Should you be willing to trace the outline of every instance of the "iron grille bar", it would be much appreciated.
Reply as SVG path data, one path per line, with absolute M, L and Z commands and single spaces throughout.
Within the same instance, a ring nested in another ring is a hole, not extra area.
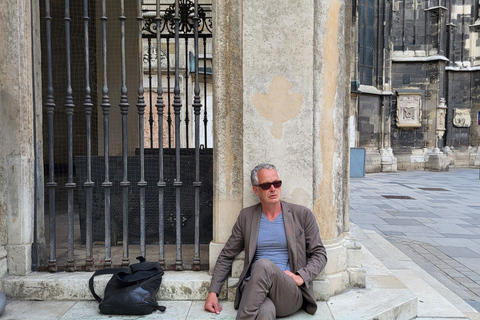
M 171 86 L 170 79 L 171 78 L 170 73 L 170 58 L 169 60 L 170 54 L 170 49 L 169 51 L 170 45 L 170 38 L 167 38 L 167 89 L 168 95 L 167 93 L 168 109 L 167 115 L 168 133 L 168 147 L 172 149 L 171 143 L 172 139 L 171 132 L 172 117 L 171 116 L 171 103 L 170 90 Z
M 46 10 L 45 20 L 46 24 L 46 40 L 47 62 L 47 94 L 45 106 L 47 110 L 48 118 L 49 159 L 49 180 L 46 184 L 49 191 L 49 229 L 50 255 L 48 265 L 48 270 L 51 272 L 57 272 L 56 251 L 56 220 L 55 197 L 55 189 L 58 185 L 55 181 L 54 160 L 54 118 L 53 118 L 56 105 L 55 106 L 54 96 L 52 70 L 52 60 L 51 37 L 51 28 L 50 1 L 46 0 L 45 2 Z
M 203 72 L 204 78 L 203 85 L 204 83 L 204 121 L 203 119 L 204 125 L 204 147 L 208 149 L 207 138 L 207 126 L 208 122 L 207 113 L 207 83 L 206 78 L 207 74 L 206 59 L 206 37 L 203 37 L 203 52 L 204 56 L 203 63 L 204 68 Z
M 164 232 L 164 195 L 166 184 L 164 180 L 163 134 L 163 117 L 164 107 L 162 81 L 162 73 L 160 56 L 161 50 L 161 33 L 157 31 L 157 102 L 156 104 L 158 116 L 158 135 L 159 157 L 159 180 L 157 184 L 159 201 L 159 260 L 162 266 L 165 267 L 165 256 L 164 247 L 165 243 Z M 161 27 L 160 4 L 160 0 L 156 0 L 156 16 L 155 20 L 158 31 Z
M 109 98 L 109 92 L 107 78 L 107 21 L 108 19 L 106 15 L 106 0 L 102 0 L 102 14 L 101 18 L 102 24 L 102 47 L 103 69 L 103 75 L 102 102 L 104 133 L 104 162 L 105 172 L 104 181 L 102 185 L 105 194 L 104 203 L 105 229 L 110 225 L 111 215 L 111 188 L 113 184 L 110 180 L 109 153 L 109 116 L 111 104 Z
M 125 27 L 126 22 L 124 0 L 121 0 L 121 14 L 119 18 L 121 26 L 121 73 L 122 81 L 120 106 L 122 117 L 122 147 L 123 169 L 123 179 L 120 183 L 123 189 L 122 193 L 123 199 L 123 254 L 122 265 L 129 265 L 128 238 L 128 196 L 130 183 L 128 179 L 127 161 L 128 157 L 127 142 L 127 119 L 129 104 L 127 95 L 126 76 Z M 109 220 L 108 228 L 108 240 L 106 232 L 106 251 L 108 251 L 109 264 L 111 265 L 111 243 L 110 241 L 111 237 L 110 233 L 111 227 Z M 108 248 L 107 245 L 107 240 L 108 242 Z
M 189 69 L 188 42 L 188 38 L 185 38 L 185 43 L 184 41 L 185 47 L 185 84 L 189 83 L 188 82 L 189 73 Z M 189 114 L 188 108 L 189 107 L 185 108 L 185 130 L 186 148 L 189 148 L 189 121 L 190 123 Z M 188 93 L 189 91 L 187 88 L 185 91 L 185 104 L 188 105 L 189 103 L 189 97 Z M 185 88 L 187 87 L 186 85 Z
M 140 196 L 140 252 L 141 256 L 146 257 L 146 247 L 145 240 L 146 236 L 145 232 L 145 188 L 147 185 L 144 175 L 145 168 L 144 159 L 144 115 L 145 107 L 143 81 L 143 64 L 142 41 L 142 29 L 143 25 L 142 6 L 142 0 L 138 0 L 137 14 L 138 28 L 138 57 L 139 83 L 137 103 L 139 127 L 139 136 L 140 158 L 140 181 L 136 184 L 139 186 Z
M 151 38 L 148 38 L 148 65 L 149 73 L 148 71 L 149 85 L 149 107 L 150 105 L 149 113 L 149 117 L 150 139 L 150 148 L 153 148 L 153 126 L 154 122 L 153 115 L 153 108 L 152 93 L 153 95 L 152 86 L 152 64 L 151 43 Z M 159 60 L 158 57 L 159 52 L 157 55 L 157 61 Z M 140 34 L 140 39 L 142 39 L 141 35 Z
M 92 180 L 92 155 L 91 148 L 92 150 L 91 124 L 92 110 L 93 106 L 91 97 L 90 78 L 89 47 L 89 21 L 88 0 L 84 0 L 84 18 L 83 16 L 84 23 L 85 45 L 85 77 L 86 81 L 85 86 L 85 96 L 84 105 L 86 116 L 86 127 L 87 149 L 87 178 L 85 183 L 84 181 L 84 186 L 86 189 L 86 269 L 89 271 L 93 270 L 93 224 L 92 220 L 93 216 L 93 206 L 92 199 L 94 183 Z
M 71 272 L 75 270 L 74 261 L 75 263 L 74 252 L 74 197 L 74 189 L 76 185 L 73 181 L 73 117 L 74 109 L 73 92 L 71 84 L 71 52 L 70 29 L 71 18 L 70 17 L 70 0 L 65 0 L 65 31 L 66 49 L 67 81 L 65 106 L 67 117 L 67 138 L 68 160 L 68 180 L 65 186 L 68 192 L 67 196 L 68 198 L 68 207 L 67 211 L 68 219 L 68 243 L 67 266 L 67 271 Z
M 175 76 L 174 99 L 173 105 L 175 116 L 175 149 L 176 171 L 176 178 L 174 182 L 176 205 L 176 259 L 175 266 L 176 270 L 183 270 L 182 258 L 181 235 L 182 216 L 181 214 L 180 201 L 181 189 L 182 183 L 180 179 L 180 113 L 182 105 L 180 97 L 179 76 L 179 25 L 180 21 L 179 12 L 179 0 L 175 0 L 175 19 L 174 17 L 175 24 Z
M 201 185 L 200 178 L 200 156 L 199 152 L 200 144 L 200 114 L 201 110 L 200 89 L 198 79 L 199 74 L 198 69 L 199 69 L 198 62 L 198 27 L 199 23 L 198 8 L 198 0 L 195 0 L 194 5 L 194 9 L 195 13 L 194 18 L 194 44 L 195 66 L 195 76 L 194 99 L 193 105 L 195 117 L 195 181 L 193 185 L 195 189 L 195 224 L 194 247 L 195 245 L 194 253 L 193 270 L 200 270 L 200 237 L 199 233 L 200 223 L 200 189 Z

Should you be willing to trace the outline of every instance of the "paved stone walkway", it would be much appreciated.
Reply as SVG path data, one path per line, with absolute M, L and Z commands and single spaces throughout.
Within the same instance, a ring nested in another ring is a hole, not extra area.
M 448 172 L 402 171 L 395 173 L 384 173 L 368 174 L 363 178 L 352 178 L 350 188 L 350 217 L 352 222 L 362 229 L 372 230 L 383 236 L 430 274 L 480 312 L 480 182 L 478 169 L 452 169 Z

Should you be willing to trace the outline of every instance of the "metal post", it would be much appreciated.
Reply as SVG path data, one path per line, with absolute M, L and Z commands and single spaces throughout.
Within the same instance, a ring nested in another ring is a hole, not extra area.
M 203 37 L 203 49 L 204 59 L 203 64 L 204 68 L 203 72 L 204 78 L 203 85 L 204 83 L 204 121 L 203 119 L 204 125 L 204 147 L 208 149 L 208 142 L 207 144 L 208 139 L 208 135 L 207 128 L 208 120 L 207 115 L 208 117 L 207 110 L 207 77 L 206 56 L 206 37 Z
M 188 43 L 188 39 L 186 36 L 185 41 L 185 76 L 184 80 L 185 86 L 184 84 L 185 90 L 185 97 L 186 105 L 188 105 L 189 101 L 189 92 L 188 88 L 189 80 L 189 64 Z M 189 146 L 189 121 L 190 123 L 189 114 L 189 108 L 185 108 L 185 133 L 186 147 L 188 150 Z
M 143 22 L 142 5 L 142 0 L 138 0 L 137 5 L 138 39 L 138 65 L 139 75 L 138 73 L 139 81 L 137 103 L 139 126 L 139 136 L 140 158 L 140 181 L 136 184 L 139 186 L 140 196 L 140 255 L 146 258 L 146 247 L 145 240 L 146 236 L 145 221 L 145 187 L 148 185 L 144 178 L 144 121 L 145 103 L 144 98 L 143 75 L 143 63 L 142 40 L 142 26 Z
M 163 268 L 165 268 L 164 237 L 164 194 L 166 185 L 164 178 L 163 137 L 163 117 L 164 107 L 162 81 L 162 72 L 160 55 L 161 51 L 161 28 L 160 5 L 160 0 L 156 0 L 156 27 L 157 32 L 156 36 L 157 42 L 157 103 L 156 103 L 158 118 L 158 137 L 159 159 L 159 179 L 157 185 L 158 189 L 159 209 L 159 260 Z
M 93 105 L 91 97 L 90 78 L 89 47 L 89 23 L 88 0 L 84 0 L 84 15 L 83 19 L 84 21 L 85 55 L 85 73 L 86 81 L 84 106 L 86 115 L 86 127 L 87 149 L 87 177 L 86 182 L 83 183 L 86 190 L 86 271 L 93 271 L 93 239 L 92 235 L 93 229 L 92 217 L 93 211 L 92 195 L 94 183 L 91 179 L 92 167 L 91 158 L 92 154 L 91 149 L 91 118 Z
M 76 185 L 73 181 L 73 114 L 74 110 L 73 93 L 71 83 L 71 53 L 70 30 L 70 24 L 71 20 L 70 15 L 70 0 L 65 0 L 65 26 L 66 48 L 67 78 L 66 99 L 64 106 L 66 110 L 67 120 L 67 139 L 68 161 L 68 179 L 65 186 L 68 191 L 67 198 L 68 196 L 68 206 L 67 211 L 68 219 L 68 243 L 67 266 L 67 271 L 71 272 L 75 271 L 74 258 L 74 196 L 74 189 Z
M 127 119 L 129 104 L 127 95 L 126 76 L 125 25 L 126 21 L 124 0 L 121 0 L 121 14 L 119 18 L 121 26 L 121 74 L 122 82 L 120 103 L 119 104 L 122 116 L 122 147 L 123 169 L 123 179 L 120 185 L 123 189 L 123 212 L 123 252 L 122 265 L 129 265 L 128 238 L 128 196 L 130 183 L 128 180 L 128 170 L 127 163 L 128 159 L 127 130 Z M 106 245 L 106 256 L 105 263 L 111 266 L 111 252 L 110 243 L 111 239 L 110 222 L 107 230 L 106 231 L 105 239 Z
M 148 68 L 149 90 L 149 118 L 150 140 L 150 148 L 153 149 L 153 125 L 154 121 L 153 116 L 153 111 L 152 90 L 152 64 L 151 43 L 151 38 L 148 38 Z M 158 54 L 157 55 L 157 64 L 159 60 Z
M 175 0 L 175 19 L 174 17 L 175 24 L 175 76 L 174 99 L 173 105 L 175 117 L 175 143 L 176 173 L 176 177 L 173 184 L 176 192 L 176 259 L 175 266 L 176 270 L 183 270 L 182 257 L 181 232 L 182 215 L 181 214 L 180 199 L 182 182 L 180 180 L 180 113 L 182 105 L 180 97 L 179 76 L 179 25 L 180 21 L 179 12 L 179 0 Z
M 55 107 L 52 74 L 52 61 L 51 38 L 51 21 L 52 19 L 50 15 L 50 1 L 46 0 L 45 3 L 46 11 L 45 15 L 46 25 L 46 40 L 47 62 L 47 94 L 45 106 L 47 111 L 48 116 L 49 164 L 49 180 L 46 184 L 49 192 L 49 212 L 50 256 L 48 264 L 48 270 L 51 272 L 57 272 L 56 255 L 56 226 L 55 191 L 57 184 L 54 178 L 55 174 L 54 169 L 54 121 L 53 119 Z
M 108 19 L 106 15 L 106 0 L 102 0 L 102 14 L 101 18 L 102 24 L 102 47 L 103 69 L 103 75 L 102 102 L 101 106 L 103 111 L 104 141 L 104 157 L 105 177 L 102 185 L 105 194 L 104 203 L 105 225 L 105 230 L 110 230 L 110 223 L 111 211 L 110 212 L 111 197 L 110 199 L 112 183 L 109 179 L 109 111 L 111 106 L 109 98 L 109 92 L 107 80 L 107 21 Z M 107 257 L 111 257 L 109 253 Z
M 199 25 L 198 6 L 198 0 L 195 0 L 194 5 L 195 12 L 194 19 L 194 44 L 195 66 L 195 76 L 194 99 L 193 105 L 195 118 L 195 181 L 193 185 L 195 189 L 195 229 L 194 244 L 195 248 L 194 253 L 193 270 L 200 270 L 200 241 L 199 237 L 200 219 L 200 189 L 201 185 L 200 178 L 199 154 L 200 142 L 200 110 L 202 106 L 200 102 L 200 90 L 198 78 L 199 74 L 198 57 L 199 52 L 198 47 L 198 29 Z
M 172 139 L 171 130 L 172 121 L 171 114 L 171 103 L 170 90 L 171 86 L 170 85 L 170 58 L 169 60 L 170 54 L 170 38 L 167 38 L 167 100 L 168 104 L 167 115 L 168 135 L 168 148 L 172 148 L 171 143 Z

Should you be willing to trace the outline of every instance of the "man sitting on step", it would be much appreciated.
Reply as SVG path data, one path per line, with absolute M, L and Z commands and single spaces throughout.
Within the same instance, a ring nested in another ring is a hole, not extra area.
M 208 296 L 205 303 L 205 310 L 219 314 L 222 308 L 218 301 L 218 295 L 230 271 L 235 257 L 243 250 L 245 251 L 244 269 L 240 276 L 236 292 L 234 307 L 238 310 L 237 319 L 274 319 L 293 314 L 303 307 L 309 314 L 315 314 L 317 307 L 314 296 L 312 282 L 325 266 L 327 261 L 326 250 L 322 243 L 315 218 L 310 210 L 305 207 L 281 201 L 281 190 L 282 182 L 275 166 L 270 164 L 261 164 L 252 169 L 251 178 L 254 193 L 259 197 L 260 203 L 241 210 L 230 236 L 219 256 L 214 269 Z

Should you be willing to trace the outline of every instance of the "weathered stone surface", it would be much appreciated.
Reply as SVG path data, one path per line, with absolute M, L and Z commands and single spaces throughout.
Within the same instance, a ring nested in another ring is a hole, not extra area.
M 2 73 L 0 80 L 0 104 L 2 108 L 2 115 L 0 119 L 0 138 L 2 151 L 0 155 L 0 177 L 3 182 L 0 186 L 0 246 L 7 249 L 8 259 L 0 259 L 0 270 L 7 269 L 10 274 L 24 274 L 29 272 L 31 259 L 30 250 L 26 247 L 31 247 L 33 231 L 34 197 L 34 132 L 33 111 L 34 99 L 32 81 L 33 71 L 32 54 L 31 13 L 30 2 L 4 1 L 0 7 L 0 38 L 10 45 L 0 47 L 0 69 Z
M 1 279 L 1 289 L 8 297 L 23 300 L 91 300 L 93 297 L 89 289 L 88 284 L 89 280 L 93 273 L 87 272 L 80 272 L 70 273 L 62 272 L 60 273 L 34 273 L 24 276 L 8 276 Z M 173 272 L 166 271 L 162 279 L 162 283 L 158 294 L 158 298 L 164 300 L 203 300 L 207 296 L 210 283 L 210 275 L 205 272 L 184 271 L 182 272 Z M 112 275 L 102 275 L 96 277 L 94 282 L 95 292 L 101 297 L 103 297 L 104 288 Z M 226 297 L 225 288 L 220 295 L 221 300 Z

